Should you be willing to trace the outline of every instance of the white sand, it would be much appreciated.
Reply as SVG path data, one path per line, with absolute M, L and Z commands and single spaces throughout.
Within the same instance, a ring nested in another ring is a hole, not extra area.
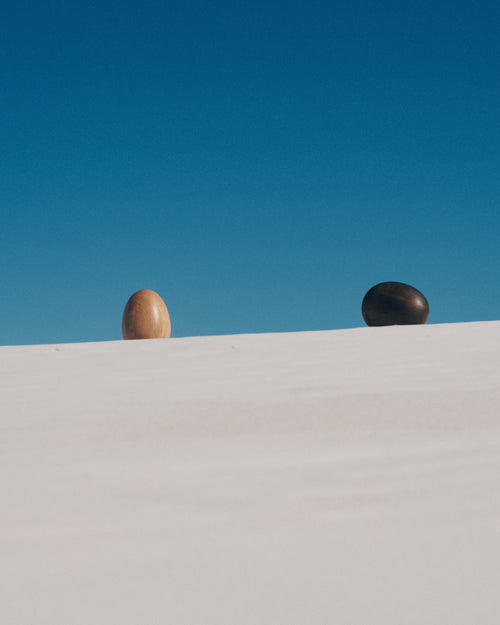
M 9 625 L 241 625 L 368 625 L 483 625 L 500 623 L 500 322 L 362 329 L 324 332 L 0 348 L 0 622 Z

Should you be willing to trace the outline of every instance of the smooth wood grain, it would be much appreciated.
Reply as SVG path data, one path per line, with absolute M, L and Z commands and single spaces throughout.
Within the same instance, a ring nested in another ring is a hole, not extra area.
M 362 315 L 368 326 L 406 325 L 425 324 L 429 315 L 429 305 L 424 295 L 414 287 L 400 282 L 384 282 L 376 285 L 367 292 L 362 303 Z
M 122 320 L 122 335 L 125 340 L 161 338 L 169 338 L 171 335 L 171 324 L 168 310 L 162 298 L 154 291 L 147 289 L 143 289 L 138 291 L 131 296 L 125 307 Z

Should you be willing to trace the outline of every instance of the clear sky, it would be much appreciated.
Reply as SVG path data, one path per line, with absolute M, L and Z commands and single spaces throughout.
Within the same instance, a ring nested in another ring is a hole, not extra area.
M 429 323 L 500 319 L 500 3 L 431 1 L 267 2 L 208 1 L 16 2 L 3 7 L 0 29 L 0 252 L 1 302 L 0 345 L 121 339 L 121 313 L 130 294 L 145 287 L 160 292 L 171 313 L 173 336 L 346 328 L 364 325 L 360 311 L 363 294 L 378 281 L 395 280 L 410 283 L 426 295 L 431 307 Z

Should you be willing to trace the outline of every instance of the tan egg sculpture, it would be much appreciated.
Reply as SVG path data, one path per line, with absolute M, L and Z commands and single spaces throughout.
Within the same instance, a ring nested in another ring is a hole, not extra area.
M 147 289 L 136 291 L 129 299 L 125 307 L 122 320 L 122 335 L 125 340 L 136 339 L 169 338 L 171 335 L 171 324 L 169 314 L 166 306 L 162 298 L 154 291 Z

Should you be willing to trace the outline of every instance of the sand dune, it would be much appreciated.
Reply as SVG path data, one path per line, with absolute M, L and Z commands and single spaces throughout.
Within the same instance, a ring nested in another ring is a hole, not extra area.
M 0 348 L 0 435 L 2 470 L 0 474 L 0 622 L 10 625 L 171 624 L 185 625 L 468 624 L 499 624 L 500 613 L 500 322 L 357 329 L 352 330 Z

